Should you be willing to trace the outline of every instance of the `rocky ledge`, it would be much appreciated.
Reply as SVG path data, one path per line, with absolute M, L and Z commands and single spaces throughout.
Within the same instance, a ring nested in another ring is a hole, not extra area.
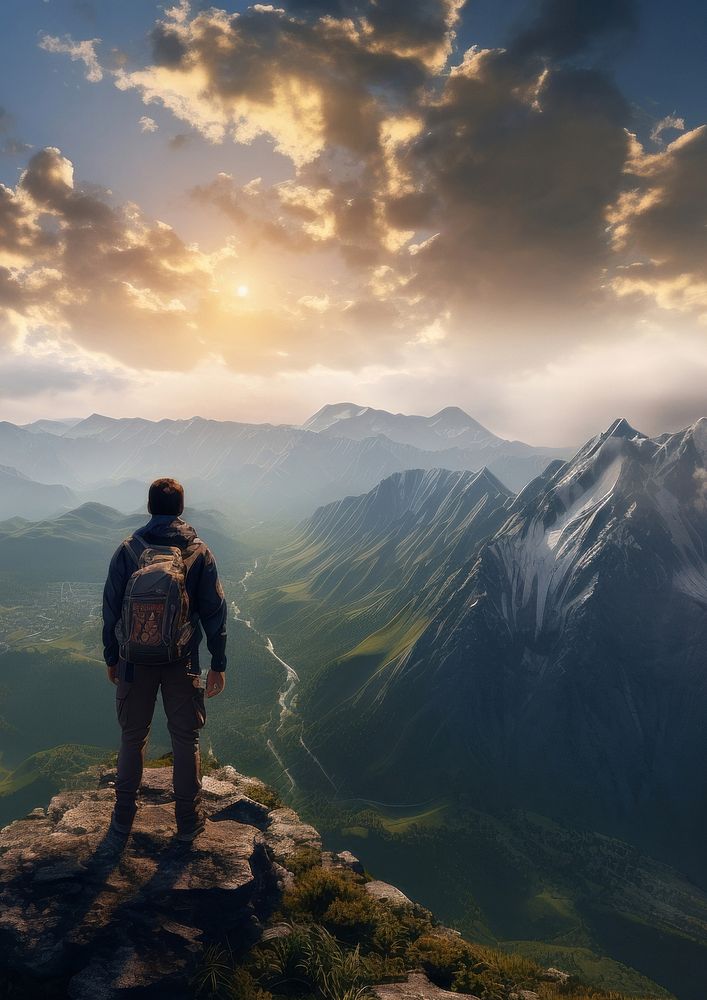
M 38 809 L 0 830 L 0 949 L 4 973 L 20 982 L 25 995 L 60 996 L 89 1000 L 128 995 L 177 997 L 187 989 L 188 971 L 207 942 L 233 932 L 245 947 L 256 940 L 291 876 L 286 859 L 302 848 L 321 848 L 319 834 L 288 808 L 269 808 L 250 796 L 264 785 L 226 766 L 203 778 L 204 805 L 208 816 L 206 830 L 190 846 L 176 842 L 170 768 L 146 768 L 132 834 L 126 841 L 109 833 L 114 771 L 99 772 L 95 789 L 64 792 L 54 797 L 46 810 Z
M 101 769 L 85 773 L 84 789 L 58 793 L 49 804 L 0 830 L 0 997 L 85 999 L 226 997 L 236 1000 L 274 1000 L 282 994 L 338 1000 L 447 1000 L 464 993 L 468 1000 L 553 1000 L 560 995 L 579 997 L 563 972 L 532 967 L 468 943 L 393 886 L 370 878 L 354 855 L 324 851 L 317 831 L 280 803 L 272 789 L 226 765 L 202 778 L 207 827 L 190 845 L 176 841 L 171 767 L 145 768 L 138 812 L 129 838 L 109 833 L 115 771 Z M 224 994 L 211 979 L 226 967 L 229 986 Z M 309 977 L 311 992 L 302 993 L 302 969 Z M 370 940 L 360 952 L 356 928 Z M 505 961 L 510 969 L 500 986 L 499 971 Z M 260 989 L 259 980 L 274 990 Z

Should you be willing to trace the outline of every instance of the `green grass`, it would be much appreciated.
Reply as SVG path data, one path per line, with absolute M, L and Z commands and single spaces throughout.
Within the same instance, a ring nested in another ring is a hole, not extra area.
M 66 744 L 33 754 L 10 772 L 0 783 L 0 795 L 12 794 L 41 777 L 49 776 L 62 783 L 83 771 L 92 764 L 108 762 L 114 758 L 115 754 L 103 748 L 72 744 Z
M 548 944 L 535 941 L 502 942 L 503 950 L 527 958 L 545 967 L 557 967 L 596 987 L 611 990 L 619 990 L 627 996 L 639 996 L 648 995 L 667 998 L 671 997 L 670 993 L 636 971 L 606 956 L 596 954 L 586 949 L 569 947 L 556 944 Z

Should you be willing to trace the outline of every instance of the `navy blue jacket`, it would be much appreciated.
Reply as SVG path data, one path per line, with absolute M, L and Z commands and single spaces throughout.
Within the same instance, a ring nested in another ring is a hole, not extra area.
M 195 559 L 185 576 L 191 611 L 198 616 L 190 653 L 193 672 L 199 672 L 199 646 L 203 636 L 201 625 L 206 634 L 207 646 L 211 656 L 211 669 L 221 672 L 226 670 L 226 631 L 227 607 L 214 558 L 208 547 L 204 545 L 204 550 Z M 103 595 L 103 635 L 104 658 L 107 665 L 116 665 L 119 660 L 119 646 L 114 629 L 121 616 L 123 597 L 128 580 L 135 569 L 135 563 L 128 552 L 125 539 L 111 558 Z M 134 532 L 150 544 L 177 546 L 184 549 L 197 537 L 195 531 L 182 517 L 171 515 L 153 515 L 148 523 Z

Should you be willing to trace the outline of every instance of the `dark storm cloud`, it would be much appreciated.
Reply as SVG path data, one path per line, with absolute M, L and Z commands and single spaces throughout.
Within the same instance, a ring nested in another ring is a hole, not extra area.
M 182 62 L 188 51 L 187 47 L 176 32 L 159 23 L 152 31 L 151 36 L 153 57 L 156 65 L 170 67 L 178 67 Z
M 554 60 L 562 60 L 576 56 L 603 42 L 613 42 L 617 38 L 626 41 L 638 28 L 638 16 L 635 0 L 542 0 L 536 15 L 515 37 L 508 48 L 513 59 L 522 59 L 532 56 L 539 56 Z
M 416 51 L 422 54 L 433 54 L 445 44 L 464 4 L 465 0 L 385 0 L 374 2 L 367 0 L 289 0 L 285 5 L 292 13 L 315 19 L 325 16 L 363 20 L 377 42 L 396 50 Z
M 476 308 L 501 305 L 506 320 L 532 307 L 550 313 L 590 300 L 601 301 L 596 292 L 610 255 L 606 232 L 606 207 L 617 198 L 625 182 L 623 170 L 630 144 L 623 126 L 628 113 L 624 100 L 609 80 L 595 70 L 559 68 L 528 72 L 506 52 L 493 51 L 473 54 L 450 77 L 437 103 L 428 112 L 424 129 L 403 154 L 403 164 L 414 180 L 414 193 L 389 201 L 388 212 L 392 223 L 431 230 L 438 235 L 416 255 L 414 287 L 434 299 L 446 301 L 463 313 L 471 300 Z
M 282 130 L 296 129 L 298 125 L 321 133 L 321 144 L 342 146 L 363 157 L 376 151 L 380 118 L 385 111 L 410 103 L 426 78 L 425 67 L 415 55 L 399 55 L 388 49 L 376 50 L 362 43 L 354 27 L 345 22 L 299 20 L 271 7 L 252 7 L 237 16 L 211 10 L 196 15 L 189 24 L 159 24 L 152 36 L 155 65 L 189 73 L 196 69 L 206 77 L 202 95 L 236 120 L 245 115 L 257 120 L 259 111 L 266 116 L 273 107 L 283 121 L 289 113 L 293 119 Z M 270 127 L 277 133 L 277 123 L 269 116 Z M 288 150 L 294 147 L 294 136 L 286 141 Z M 303 150 L 306 154 L 307 134 L 302 135 Z

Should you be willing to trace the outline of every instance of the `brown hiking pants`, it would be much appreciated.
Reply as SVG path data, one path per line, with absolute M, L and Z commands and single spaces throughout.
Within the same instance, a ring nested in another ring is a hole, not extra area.
M 185 666 L 168 664 L 146 666 L 134 665 L 132 681 L 124 680 L 125 670 L 119 668 L 116 695 L 116 712 L 122 732 L 115 787 L 116 797 L 116 813 L 122 821 L 134 812 L 144 764 L 144 753 L 149 734 L 158 692 L 160 688 L 173 750 L 173 785 L 175 800 L 175 816 L 178 825 L 191 819 L 201 801 L 201 774 L 199 740 L 199 730 L 205 725 L 206 717 L 203 688 L 195 688 Z

